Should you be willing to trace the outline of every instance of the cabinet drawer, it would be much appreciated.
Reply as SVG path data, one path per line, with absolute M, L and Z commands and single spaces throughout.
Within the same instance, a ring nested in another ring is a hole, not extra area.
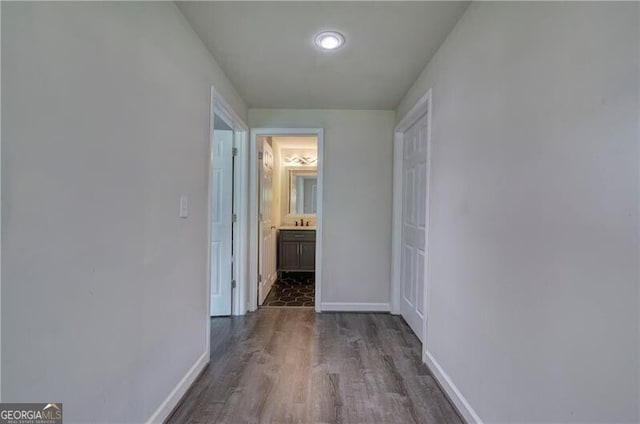
M 283 241 L 315 241 L 316 235 L 314 230 L 280 230 L 280 239 Z

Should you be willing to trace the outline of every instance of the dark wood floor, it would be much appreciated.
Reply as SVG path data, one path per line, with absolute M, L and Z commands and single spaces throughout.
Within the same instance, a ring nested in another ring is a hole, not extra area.
M 420 359 L 420 343 L 402 319 L 388 314 L 340 313 L 316 313 L 310 309 L 284 309 L 262 309 L 245 317 L 219 318 L 212 319 L 212 340 L 211 363 L 187 394 L 168 422 L 173 423 L 390 423 L 461 423 L 460 419 Z

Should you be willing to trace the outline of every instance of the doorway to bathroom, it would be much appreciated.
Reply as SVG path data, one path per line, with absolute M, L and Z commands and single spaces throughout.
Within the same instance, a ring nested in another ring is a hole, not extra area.
M 251 304 L 255 307 L 286 307 L 313 308 L 319 312 L 321 278 L 322 214 L 322 129 L 253 129 L 252 133 L 251 160 L 252 165 L 250 213 L 252 218 L 250 269 L 255 270 L 256 279 L 250 292 Z

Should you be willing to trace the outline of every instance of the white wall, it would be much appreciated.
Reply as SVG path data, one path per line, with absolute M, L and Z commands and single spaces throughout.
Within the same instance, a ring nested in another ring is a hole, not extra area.
M 431 285 L 428 309 L 428 350 L 484 422 L 639 422 L 639 355 L 638 141 L 639 91 L 639 4 L 601 3 L 473 3 L 398 107 L 398 121 L 427 89 L 433 88 L 431 243 Z
M 147 420 L 205 350 L 207 207 L 207 172 L 210 96 L 210 84 L 214 84 L 241 117 L 247 113 L 243 102 L 173 3 L 49 3 L 2 3 L 2 314 L 2 401 L 63 401 L 66 422 L 142 422 Z M 178 219 L 179 195 L 189 195 L 190 218 Z
M 394 111 L 310 110 L 249 109 L 249 125 L 253 128 L 296 128 L 303 127 L 324 128 L 324 162 L 323 245 L 323 272 L 322 303 L 389 304 L 389 295 L 391 232 L 392 137 L 394 122 Z

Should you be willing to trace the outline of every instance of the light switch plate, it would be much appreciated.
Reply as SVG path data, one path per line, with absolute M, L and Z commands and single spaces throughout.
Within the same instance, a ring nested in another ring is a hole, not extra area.
M 187 218 L 188 216 L 188 198 L 186 195 L 182 195 L 181 197 L 180 195 L 180 200 L 179 217 L 182 218 Z

